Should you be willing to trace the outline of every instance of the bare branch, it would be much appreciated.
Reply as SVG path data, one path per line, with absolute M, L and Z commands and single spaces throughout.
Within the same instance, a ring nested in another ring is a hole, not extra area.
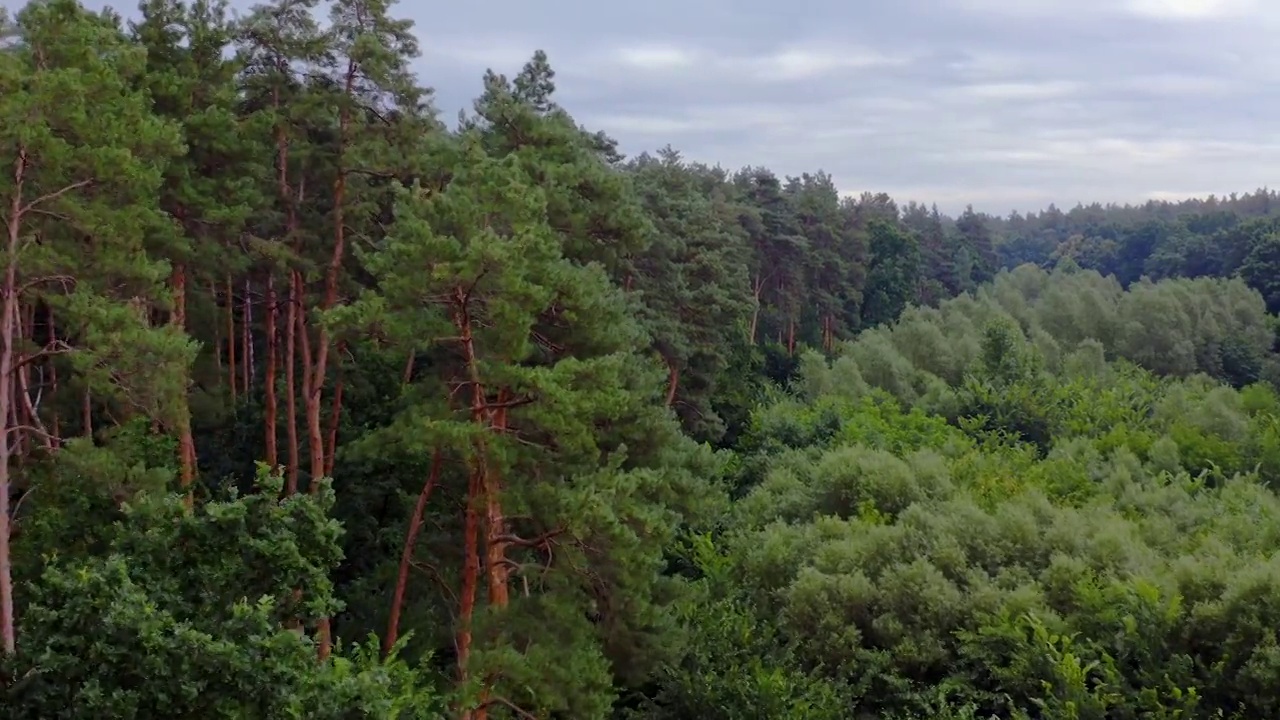
M 507 707 L 519 717 L 526 720 L 538 720 L 537 716 L 521 708 L 509 700 L 500 696 L 494 696 L 482 705 L 485 707 L 492 705 L 501 705 Z
M 524 547 L 545 547 L 550 541 L 566 532 L 564 529 L 556 529 L 531 539 L 525 539 L 513 534 L 506 534 L 498 536 L 494 539 L 495 542 L 502 543 Z
M 19 217 L 34 209 L 39 205 L 56 199 L 68 193 L 87 186 L 91 185 L 96 181 L 93 179 L 87 179 L 72 183 L 60 189 L 36 198 L 21 208 L 19 212 Z
M 76 349 L 64 341 L 55 339 L 51 341 L 43 348 L 39 351 L 14 362 L 12 370 L 15 371 L 25 366 L 49 357 L 70 353 L 75 351 Z
M 29 430 L 39 436 L 47 449 L 52 450 L 60 444 L 60 439 L 50 434 L 45 427 L 39 416 L 38 409 L 31 399 L 28 379 L 26 373 L 18 372 L 17 376 L 19 380 L 20 392 L 24 407 L 35 426 Z
M 41 284 L 55 282 L 61 284 L 64 290 L 69 291 L 75 282 L 74 276 L 69 275 L 57 274 L 37 277 L 32 279 L 21 285 L 18 291 L 21 294 L 34 287 Z
M 60 439 L 44 430 L 37 427 L 26 425 L 16 425 L 8 427 L 5 434 L 17 432 L 29 432 L 41 437 L 47 447 L 52 447 L 54 443 L 59 442 Z
M 493 409 L 508 408 L 517 407 L 533 403 L 537 398 L 532 395 L 526 395 L 521 397 L 506 401 L 486 403 L 483 408 L 487 410 Z

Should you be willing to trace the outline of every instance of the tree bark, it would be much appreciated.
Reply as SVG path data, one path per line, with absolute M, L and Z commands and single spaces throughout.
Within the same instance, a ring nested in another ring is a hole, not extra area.
M 331 402 L 324 475 L 332 478 L 336 459 L 336 449 L 341 417 L 344 388 L 344 378 L 339 377 L 335 385 L 334 394 Z
M 3 421 L 0 431 L 0 647 L 7 658 L 16 654 L 16 638 L 12 573 L 10 499 L 11 486 L 10 469 L 11 453 L 9 417 L 12 403 L 10 380 L 13 372 L 14 350 L 14 319 L 17 303 L 17 265 L 23 210 L 22 197 L 27 158 L 25 149 L 20 148 L 14 164 L 13 176 L 15 184 L 8 213 L 6 254 L 7 266 L 1 291 L 3 295 L 0 322 L 0 417 Z
M 246 278 L 244 284 L 244 294 L 242 302 L 241 330 L 242 348 L 240 355 L 242 374 L 242 389 L 247 399 L 251 392 L 253 376 L 253 364 L 252 321 L 252 301 L 250 280 Z
M 297 422 L 296 342 L 298 333 L 298 308 L 300 301 L 300 281 L 296 271 L 292 271 L 288 299 L 286 341 L 286 430 L 289 458 L 285 489 L 286 496 L 297 492 L 300 463 L 300 455 Z
M 751 320 L 749 330 L 749 341 L 754 345 L 757 339 L 763 286 L 764 279 L 758 274 L 753 282 L 753 296 L 754 302 Z
M 196 468 L 196 454 L 186 387 L 184 382 L 177 414 L 179 444 L 180 482 L 182 487 L 186 492 L 186 501 L 189 505 L 192 499 L 190 489 L 194 481 Z M 171 279 L 174 308 L 169 322 L 183 335 L 186 331 L 186 269 L 182 264 L 178 264 L 173 269 Z
M 434 488 L 438 482 L 442 461 L 442 453 L 438 448 L 434 454 L 429 475 L 419 495 L 409 524 L 404 543 L 386 632 L 383 645 L 383 657 L 387 656 L 398 640 L 399 623 L 414 552 L 423 521 L 426 505 Z
M 668 371 L 668 383 L 665 401 L 666 407 L 671 407 L 673 404 L 677 395 L 678 388 L 680 377 L 680 371 L 674 360 L 667 359 Z
M 235 310 L 234 289 L 230 275 L 225 280 L 226 291 L 227 323 L 227 348 L 230 389 L 232 405 L 237 406 L 238 384 L 236 348 L 238 340 L 235 322 Z
M 277 436 L 277 421 L 276 367 L 278 360 L 277 335 L 277 326 L 278 311 L 273 276 L 269 271 L 266 280 L 265 336 L 266 346 L 266 358 L 264 380 L 264 424 L 266 461 L 273 473 L 277 472 L 279 464 Z
M 480 492 L 477 474 L 473 471 L 469 476 L 464 525 L 464 556 L 459 608 L 459 624 L 455 641 L 458 669 L 459 685 L 467 683 L 470 677 L 469 664 L 473 640 L 472 626 L 479 579 L 479 517 L 478 504 Z M 477 713 L 468 708 L 462 712 L 462 720 L 477 720 Z

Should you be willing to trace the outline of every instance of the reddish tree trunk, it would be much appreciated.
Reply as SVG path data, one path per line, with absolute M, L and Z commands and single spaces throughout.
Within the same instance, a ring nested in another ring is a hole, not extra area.
M 91 389 L 86 387 L 83 394 L 82 401 L 82 421 L 84 437 L 88 438 L 92 438 L 94 431 L 92 411 L 92 396 Z
M 60 446 L 61 431 L 59 414 L 55 408 L 52 414 L 51 428 L 55 447 Z M 50 363 L 50 397 L 58 397 L 59 383 L 56 363 Z M 55 317 L 52 308 L 46 308 L 49 340 L 53 342 L 57 337 L 57 331 Z
M 216 320 L 213 324 L 214 340 L 214 345 L 213 343 L 215 363 L 219 376 L 222 374 L 224 367 L 223 359 L 222 334 L 220 323 Z M 210 297 L 216 312 L 219 296 L 215 280 L 210 280 L 209 287 Z
M 415 353 L 410 352 L 407 359 L 402 375 L 402 384 L 408 385 L 411 382 L 413 374 L 415 362 Z
M 228 275 L 225 282 L 226 290 L 227 324 L 227 348 L 229 376 L 231 399 L 233 406 L 237 405 L 238 385 L 236 348 L 238 340 L 235 322 L 235 311 L 234 290 L 230 276 Z
M 484 495 L 486 532 L 485 554 L 489 596 L 490 603 L 497 607 L 506 607 L 509 598 L 504 543 L 501 539 L 505 534 L 505 519 L 501 503 L 500 481 L 494 468 L 490 466 L 486 441 L 482 438 L 476 441 L 472 473 L 477 480 L 475 490 Z M 497 423 L 505 424 L 506 411 L 504 405 L 507 399 L 505 389 L 500 392 L 497 405 L 498 413 L 494 413 L 487 401 L 485 386 L 480 374 L 466 292 L 458 287 L 455 291 L 455 325 L 458 330 L 472 391 L 472 403 L 471 408 L 473 421 L 488 428 L 502 429 Z
M 486 554 L 489 588 L 489 601 L 494 607 L 505 608 L 509 602 L 509 578 L 510 570 L 505 554 L 508 534 L 502 503 L 501 479 L 495 468 L 488 465 L 486 456 L 485 481 L 487 543 Z M 498 407 L 492 413 L 491 425 L 499 434 L 507 430 L 507 404 L 510 398 L 509 393 L 504 389 L 498 394 Z
M 321 421 L 322 390 L 326 381 L 327 363 L 330 350 L 330 339 L 326 328 L 322 323 L 318 329 L 314 365 L 308 364 L 309 382 L 304 381 L 312 482 L 325 474 L 326 462 L 325 438 L 322 433 Z M 351 110 L 345 102 L 339 112 L 339 129 L 337 175 L 334 185 L 334 243 L 327 273 L 321 309 L 328 310 L 336 304 L 338 281 L 345 252 L 345 217 L 346 171 L 343 157 L 348 139 Z M 356 77 L 359 69 L 354 60 L 349 60 L 346 72 L 344 92 L 348 99 L 352 96 Z M 324 617 L 321 622 L 319 655 L 323 659 L 329 656 L 330 649 L 328 633 L 329 619 Z
M 185 386 L 177 420 L 178 424 L 179 444 L 180 480 L 182 488 L 188 489 L 187 502 L 191 502 L 190 487 L 194 482 L 196 466 L 196 454 L 189 407 L 186 397 Z M 185 334 L 186 330 L 186 271 L 183 265 L 179 264 L 174 267 L 171 277 L 174 307 L 170 322 L 178 331 Z
M 9 497 L 11 489 L 10 467 L 12 451 L 8 422 L 12 401 L 10 380 L 13 372 L 15 337 L 14 318 L 18 297 L 17 268 L 23 210 L 23 184 L 27 161 L 25 149 L 20 149 L 14 164 L 13 178 L 15 183 L 7 218 L 6 268 L 3 286 L 0 290 L 3 295 L 0 316 L 0 419 L 5 420 L 0 430 L 0 650 L 9 658 L 16 653 L 16 626 L 14 614 L 14 590 L 12 578 L 10 507 Z
M 753 345 L 756 343 L 759 323 L 759 317 L 761 309 L 761 302 L 764 279 L 758 274 L 753 282 L 753 296 L 754 302 L 752 315 L 749 330 L 749 340 Z
M 333 476 L 336 454 L 337 439 L 339 431 L 344 389 L 344 380 L 340 376 L 336 383 L 331 403 L 327 443 L 326 448 L 325 468 L 324 475 L 329 477 Z
M 240 355 L 242 371 L 241 375 L 242 389 L 245 395 L 249 396 L 251 392 L 253 376 L 253 350 L 251 325 L 252 321 L 252 302 L 250 281 L 246 278 L 244 285 L 244 295 L 242 303 L 241 334 L 242 349 Z
M 276 367 L 278 360 L 277 335 L 277 326 L 278 311 L 274 285 L 273 275 L 268 272 L 266 284 L 265 333 L 266 349 L 264 415 L 265 449 L 267 463 L 274 474 L 279 465 L 277 438 L 277 423 Z
M 43 425 L 34 406 L 30 391 L 32 362 L 22 362 L 16 378 L 22 402 L 18 406 L 20 421 L 23 426 L 43 429 Z M 22 319 L 20 337 L 29 341 L 35 339 L 35 306 L 31 304 L 22 305 L 19 298 L 19 313 Z M 25 456 L 31 449 L 31 432 L 25 432 L 20 435 L 18 450 L 20 456 Z M 52 447 L 46 432 L 40 439 L 46 447 Z
M 319 433 L 313 433 L 311 428 L 313 417 L 319 423 L 318 405 L 320 398 L 318 394 L 313 396 L 311 392 L 314 373 L 312 348 L 310 342 L 305 309 L 300 306 L 297 319 L 298 327 L 297 338 L 302 373 L 301 382 L 305 423 L 308 442 L 310 483 L 310 489 L 314 491 L 316 481 L 323 476 L 323 436 L 317 444 L 316 438 Z M 302 287 L 301 273 L 297 273 L 298 283 Z
M 472 626 L 479 579 L 479 517 L 478 504 L 480 491 L 477 472 L 472 471 L 469 476 L 467 499 L 464 524 L 464 554 L 459 609 L 459 624 L 455 641 L 459 684 L 466 684 L 470 679 L 469 664 L 473 639 Z M 462 713 L 463 720 L 478 720 L 478 712 L 467 709 Z
M 295 270 L 291 275 L 287 315 L 286 344 L 286 430 L 288 445 L 289 461 L 285 489 L 287 496 L 297 492 L 300 463 L 300 456 L 297 426 L 297 415 L 296 344 L 299 322 L 298 313 L 301 291 L 298 275 Z
M 399 623 L 414 552 L 423 521 L 426 506 L 432 492 L 438 481 L 442 462 L 442 453 L 438 448 L 434 454 L 429 475 L 418 497 L 408 528 L 402 551 L 383 648 L 384 658 L 388 655 L 398 639 Z
M 666 407 L 671 407 L 673 404 L 677 395 L 680 376 L 679 368 L 674 361 L 667 359 L 668 371 L 668 386 L 665 401 Z

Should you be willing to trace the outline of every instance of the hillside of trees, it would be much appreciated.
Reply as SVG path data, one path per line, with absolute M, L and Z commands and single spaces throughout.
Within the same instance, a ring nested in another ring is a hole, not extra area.
M 415 33 L 386 0 L 273 0 L 238 18 L 214 0 L 145 0 L 129 20 L 66 0 L 36 0 L 0 22 L 0 215 L 6 228 L 0 291 L 0 719 L 189 718 L 656 720 L 1015 718 L 1053 720 L 1280 717 L 1280 503 L 1279 202 L 1267 189 L 1239 198 L 957 217 L 875 193 L 845 198 L 823 171 L 785 178 L 758 166 L 733 171 L 687 161 L 671 147 L 627 158 L 604 131 L 583 127 L 556 101 L 554 72 L 541 51 L 512 76 L 488 72 L 456 128 L 445 124 L 413 65 Z

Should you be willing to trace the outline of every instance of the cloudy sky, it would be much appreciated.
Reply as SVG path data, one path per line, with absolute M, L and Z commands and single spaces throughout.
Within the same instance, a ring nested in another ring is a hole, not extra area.
M 477 92 L 486 67 L 513 75 L 536 48 L 545 49 L 558 73 L 560 103 L 589 128 L 609 131 L 629 154 L 670 144 L 691 158 L 735 167 L 758 163 L 785 175 L 825 168 L 845 192 L 886 191 L 899 200 L 918 199 L 954 212 L 968 203 L 993 213 L 1094 201 L 1126 201 L 1244 191 L 1275 183 L 1280 153 L 1280 0 L 799 0 L 488 0 L 472 2 L 401 2 L 397 12 L 417 20 L 424 53 L 418 64 L 422 80 L 436 88 L 439 108 L 451 119 Z

